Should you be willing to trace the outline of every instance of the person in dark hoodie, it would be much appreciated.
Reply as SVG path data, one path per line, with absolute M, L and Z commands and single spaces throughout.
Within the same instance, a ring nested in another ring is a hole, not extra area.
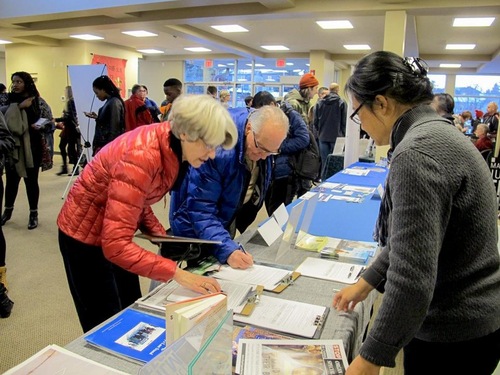
M 454 125 L 454 119 L 453 115 L 454 107 L 454 101 L 453 97 L 449 94 L 445 93 L 438 93 L 440 94 L 435 94 L 433 99 L 431 105 L 436 111 L 440 116 L 450 121 L 451 124 Z
M 344 100 L 338 95 L 339 87 L 338 83 L 331 83 L 329 87 L 330 93 L 318 102 L 314 112 L 313 127 L 313 131 L 317 136 L 322 166 L 326 165 L 327 156 L 333 152 L 337 137 L 345 137 L 347 112 L 347 106 Z

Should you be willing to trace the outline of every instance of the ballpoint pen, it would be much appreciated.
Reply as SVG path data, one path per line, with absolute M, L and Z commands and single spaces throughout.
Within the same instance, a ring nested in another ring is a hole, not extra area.
M 239 247 L 241 251 L 245 254 L 247 254 L 247 253 L 244 248 L 243 244 L 239 243 Z

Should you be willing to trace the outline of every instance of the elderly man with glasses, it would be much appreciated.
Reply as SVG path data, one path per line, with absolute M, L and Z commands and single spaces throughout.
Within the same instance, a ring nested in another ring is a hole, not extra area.
M 272 178 L 272 155 L 278 154 L 281 144 L 286 137 L 289 129 L 288 119 L 280 108 L 272 106 L 265 106 L 248 114 L 246 108 L 234 108 L 229 111 L 238 129 L 238 142 L 235 148 L 231 150 L 217 149 L 215 159 L 208 161 L 198 169 L 190 168 L 180 186 L 173 190 L 171 194 L 169 221 L 173 235 L 179 236 L 221 241 L 222 245 L 205 245 L 201 256 L 213 255 L 223 264 L 227 263 L 233 268 L 245 269 L 253 265 L 253 257 L 245 252 L 241 245 L 233 240 L 237 230 L 242 234 L 255 219 L 263 203 Z

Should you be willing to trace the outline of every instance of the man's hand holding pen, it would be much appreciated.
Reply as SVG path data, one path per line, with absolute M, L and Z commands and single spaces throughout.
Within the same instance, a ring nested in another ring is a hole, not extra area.
M 227 261 L 230 267 L 238 269 L 246 269 L 253 266 L 253 264 L 254 264 L 252 255 L 248 254 L 244 249 L 242 245 L 240 245 L 240 247 L 234 251 L 233 252 L 229 257 Z

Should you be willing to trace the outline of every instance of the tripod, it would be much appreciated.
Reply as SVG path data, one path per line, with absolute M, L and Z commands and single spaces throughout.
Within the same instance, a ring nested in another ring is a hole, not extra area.
M 84 138 L 84 144 L 81 152 L 76 164 L 75 163 L 75 168 L 73 168 L 73 170 L 67 185 L 65 189 L 61 198 L 63 200 L 68 190 L 72 180 L 75 174 L 78 169 L 79 164 L 80 166 L 81 161 L 85 155 L 85 150 L 91 147 L 91 144 L 88 140 L 87 142 Z

